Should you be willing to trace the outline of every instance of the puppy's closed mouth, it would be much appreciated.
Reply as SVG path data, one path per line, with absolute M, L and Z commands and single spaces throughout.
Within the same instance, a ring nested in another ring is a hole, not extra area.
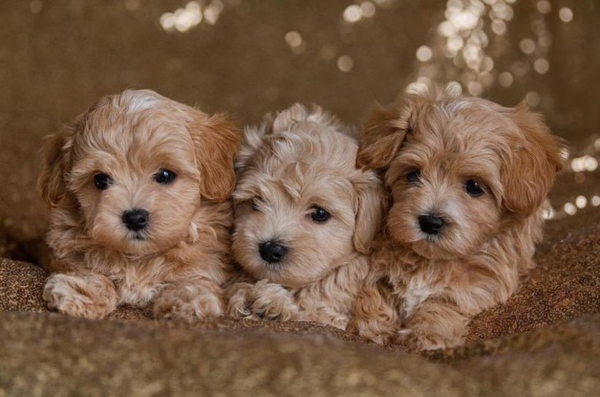
M 145 241 L 147 237 L 143 234 L 139 233 L 135 233 L 131 235 L 130 234 L 129 239 L 132 240 L 141 241 Z

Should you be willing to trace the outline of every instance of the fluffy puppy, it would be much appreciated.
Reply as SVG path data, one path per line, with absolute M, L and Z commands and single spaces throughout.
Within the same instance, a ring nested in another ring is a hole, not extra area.
M 475 98 L 453 97 L 447 94 L 411 95 L 389 108 L 375 110 L 364 129 L 364 140 L 357 157 L 357 164 L 365 169 L 381 170 L 392 202 L 382 234 L 377 237 L 370 270 L 357 300 L 352 327 L 362 335 L 379 343 L 400 342 L 417 349 L 434 349 L 461 345 L 469 320 L 482 310 L 506 301 L 517 289 L 520 278 L 535 266 L 532 258 L 536 244 L 542 237 L 542 208 L 557 172 L 562 168 L 561 143 L 551 134 L 539 115 L 532 113 L 523 105 L 513 108 L 506 108 L 486 100 Z
M 119 305 L 146 307 L 152 304 L 155 317 L 178 318 L 190 321 L 206 316 L 220 316 L 225 308 L 220 286 L 227 280 L 231 262 L 228 251 L 233 217 L 231 205 L 227 200 L 235 186 L 234 159 L 241 136 L 235 127 L 222 115 L 209 116 L 195 109 L 173 101 L 148 90 L 128 90 L 118 95 L 106 96 L 56 134 L 49 136 L 44 149 L 44 167 L 39 181 L 43 195 L 51 208 L 48 242 L 53 255 L 51 269 L 53 273 L 45 285 L 43 296 L 49 307 L 70 315 L 98 319 L 105 317 Z
M 236 167 L 239 171 L 238 184 L 234 192 L 235 226 L 232 245 L 235 258 L 243 269 L 245 281 L 237 283 L 230 288 L 229 314 L 234 317 L 316 321 L 342 328 L 346 327 L 357 291 L 368 270 L 368 255 L 371 241 L 380 227 L 383 212 L 382 205 L 385 194 L 380 181 L 374 172 L 355 169 L 357 141 L 348 135 L 346 129 L 336 118 L 316 106 L 311 110 L 297 104 L 273 117 L 268 115 L 260 127 L 247 129 Z

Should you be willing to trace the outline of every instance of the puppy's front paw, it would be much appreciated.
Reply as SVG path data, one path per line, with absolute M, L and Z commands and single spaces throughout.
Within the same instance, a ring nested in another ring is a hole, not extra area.
M 381 323 L 373 319 L 369 320 L 359 320 L 355 318 L 348 323 L 347 332 L 360 336 L 377 344 L 384 345 L 388 344 L 391 339 L 390 334 L 391 330 Z
M 393 343 L 400 344 L 413 351 L 426 350 L 435 350 L 458 346 L 462 343 L 462 339 L 454 335 L 446 335 L 423 331 L 422 330 L 406 329 L 401 329 L 395 337 Z
M 54 309 L 62 313 L 77 317 L 82 317 L 92 319 L 102 319 L 117 308 L 118 296 L 113 283 L 105 277 L 100 275 L 89 275 L 79 276 L 60 274 L 55 274 L 48 279 L 44 287 L 42 296 L 50 309 Z
M 233 317 L 249 319 L 260 319 L 286 321 L 297 319 L 299 309 L 289 291 L 277 284 L 269 283 L 268 280 L 261 280 L 255 284 L 241 283 L 234 286 L 229 300 L 228 311 L 229 316 Z
M 217 289 L 202 285 L 185 285 L 181 286 L 173 286 L 165 290 L 159 295 L 154 304 L 154 312 L 155 318 L 170 319 L 177 319 L 192 323 L 200 319 L 208 317 L 218 317 L 222 315 L 223 311 L 223 305 L 222 298 L 217 294 Z

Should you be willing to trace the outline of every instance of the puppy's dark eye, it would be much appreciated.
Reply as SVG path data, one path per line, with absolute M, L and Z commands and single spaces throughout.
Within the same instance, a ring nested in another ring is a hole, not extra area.
M 162 169 L 154 175 L 154 177 L 155 181 L 159 183 L 159 184 L 168 185 L 172 183 L 176 179 L 177 175 L 172 171 L 166 169 Z
M 415 186 L 419 184 L 420 183 L 421 175 L 420 171 L 418 170 L 413 170 L 406 175 L 406 178 L 409 184 Z
M 312 207 L 313 212 L 310 215 L 312 220 L 317 223 L 324 223 L 328 221 L 331 217 L 331 214 L 321 207 L 315 206 Z
M 465 184 L 465 189 L 468 194 L 473 197 L 478 197 L 484 194 L 484 190 L 483 186 L 474 180 L 468 180 Z
M 97 189 L 100 190 L 106 190 L 113 182 L 113 181 L 109 175 L 102 173 L 94 175 L 94 183 Z
M 260 197 L 254 197 L 252 200 L 252 207 L 254 211 L 260 211 L 258 205 L 258 203 L 263 201 L 264 200 Z

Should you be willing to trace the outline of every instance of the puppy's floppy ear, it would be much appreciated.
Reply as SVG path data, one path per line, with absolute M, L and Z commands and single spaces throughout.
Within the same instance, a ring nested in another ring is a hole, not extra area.
M 42 157 L 42 171 L 38 180 L 38 184 L 44 199 L 49 206 L 53 207 L 57 206 L 66 193 L 67 189 L 67 177 L 72 165 L 72 151 L 74 136 L 77 130 L 83 127 L 83 114 L 69 124 L 65 125 L 60 131 L 45 138 Z
M 355 195 L 355 200 L 354 204 L 355 210 L 355 229 L 353 239 L 353 243 L 356 250 L 361 253 L 366 254 L 370 253 L 371 247 L 371 242 L 379 231 L 383 220 L 383 214 L 387 212 L 388 202 L 388 197 L 379 178 L 372 172 L 367 171 L 362 173 L 360 180 L 354 181 Z
M 189 129 L 194 143 L 197 163 L 200 173 L 200 194 L 208 199 L 221 202 L 226 200 L 231 194 L 235 186 L 234 160 L 238 150 L 238 145 L 241 137 L 238 128 L 222 114 L 217 114 L 211 117 L 197 110 L 190 108 L 193 115 L 193 120 L 190 124 Z
M 506 114 L 518 127 L 520 135 L 516 137 L 510 136 L 512 151 L 504 162 L 501 172 L 501 177 L 504 190 L 504 204 L 510 211 L 526 215 L 530 215 L 540 207 L 544 201 L 552 186 L 556 173 L 563 168 L 564 161 L 561 154 L 564 144 L 560 139 L 552 135 L 542 119 L 541 115 L 531 112 L 526 105 L 522 103 L 513 109 L 505 109 Z
M 357 166 L 360 168 L 377 169 L 388 167 L 399 150 L 407 134 L 412 131 L 409 118 L 411 114 L 409 107 L 404 108 L 399 105 L 393 105 L 392 107 L 386 108 L 379 107 L 373 110 L 368 120 L 363 128 L 360 139 L 361 143 L 357 156 Z

